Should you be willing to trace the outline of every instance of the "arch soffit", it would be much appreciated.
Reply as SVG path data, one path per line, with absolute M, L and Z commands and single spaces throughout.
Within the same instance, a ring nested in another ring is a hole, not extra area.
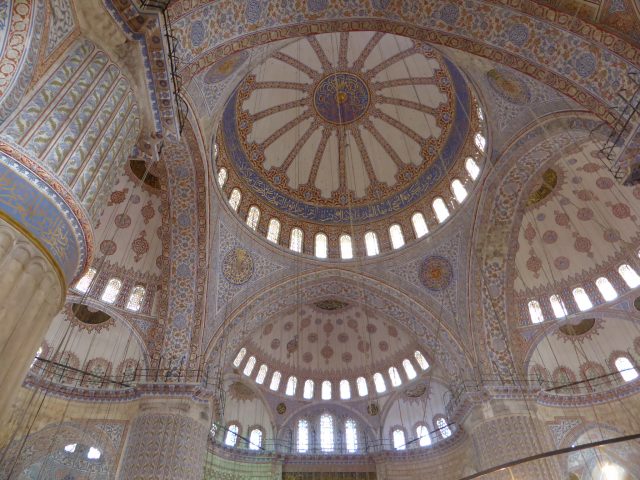
M 605 120 L 614 121 L 609 109 L 618 103 L 608 81 L 595 78 L 595 71 L 609 71 L 611 78 L 627 80 L 626 72 L 637 63 L 640 51 L 615 35 L 571 16 L 546 7 L 537 6 L 537 16 L 498 4 L 475 0 L 461 13 L 459 7 L 442 0 L 431 4 L 420 10 L 405 12 L 401 4 L 391 4 L 385 9 L 398 12 L 383 12 L 366 3 L 347 20 L 336 19 L 337 15 L 345 16 L 339 9 L 327 8 L 322 12 L 306 10 L 296 12 L 295 21 L 285 5 L 274 6 L 269 15 L 260 15 L 258 19 L 247 19 L 247 26 L 237 20 L 247 17 L 239 11 L 232 15 L 235 25 L 223 24 L 225 16 L 217 16 L 205 3 L 194 7 L 183 2 L 174 2 L 172 6 L 173 28 L 179 38 L 186 57 L 190 60 L 181 72 L 187 83 L 199 72 L 218 61 L 239 51 L 279 40 L 308 35 L 344 31 L 381 31 L 466 51 L 506 65 L 547 84 L 592 111 Z M 189 29 L 195 19 L 191 15 L 205 18 L 209 25 L 215 25 L 214 31 L 224 32 L 224 36 L 211 36 L 194 46 Z M 586 64 L 597 67 L 585 69 L 578 65 L 566 74 L 567 60 L 574 57 L 576 49 L 584 52 Z M 528 45 L 547 45 L 563 45 L 563 52 L 547 53 L 545 48 L 529 49 Z M 383 13 L 389 18 L 395 13 L 395 17 L 412 21 L 395 21 L 377 18 Z M 515 34 L 516 30 L 524 35 L 524 42 Z M 475 21 L 477 15 L 482 15 L 484 21 Z M 434 15 L 445 18 L 433 22 Z M 307 22 L 299 23 L 300 16 L 306 18 Z M 266 17 L 273 26 L 267 28 Z M 486 26 L 487 18 L 493 25 Z
M 378 280 L 358 273 L 336 269 L 328 269 L 290 277 L 257 293 L 229 315 L 217 329 L 205 351 L 205 358 L 209 359 L 214 352 L 236 352 L 247 333 L 257 330 L 274 315 L 289 309 L 299 302 L 306 303 L 330 297 L 337 297 L 357 303 L 369 308 L 379 309 L 383 315 L 396 321 L 414 335 L 419 345 L 427 351 L 429 355 L 451 375 L 460 376 L 462 372 L 471 366 L 459 339 L 449 330 L 444 322 L 438 322 L 436 315 L 437 307 L 421 304 L 416 299 L 393 287 Z M 287 294 L 294 289 L 300 289 L 294 294 Z
M 275 431 L 276 421 L 273 411 L 267 398 L 264 391 L 253 381 L 249 378 L 236 373 L 228 372 L 223 375 L 223 386 L 228 389 L 233 383 L 238 382 L 250 389 L 256 396 L 258 401 L 262 402 L 267 413 L 273 430 Z
M 534 173 L 542 169 L 547 164 L 556 160 L 569 148 L 588 139 L 600 124 L 596 117 L 586 112 L 572 112 L 550 115 L 525 130 L 514 139 L 496 163 L 496 167 L 488 176 L 483 187 L 478 209 L 477 222 L 478 227 L 474 229 L 473 251 L 477 252 L 472 268 L 478 275 L 471 275 L 473 284 L 471 288 L 473 301 L 479 303 L 478 310 L 482 312 L 483 321 L 475 323 L 475 329 L 485 329 L 477 332 L 477 338 L 485 338 L 490 357 L 500 370 L 511 370 L 511 356 L 503 336 L 503 327 L 507 326 L 507 335 L 520 325 L 512 323 L 519 317 L 513 315 L 516 307 L 508 298 L 517 272 L 511 259 L 515 256 L 517 246 L 515 242 L 524 213 L 522 206 L 534 181 Z
M 432 397 L 434 390 L 433 386 L 441 387 L 445 392 L 450 393 L 450 390 L 444 378 L 439 375 L 430 375 L 427 371 L 427 377 L 417 381 L 427 384 L 428 392 L 422 397 L 417 399 L 404 397 L 407 386 L 399 387 L 391 393 L 385 401 L 384 405 L 379 414 L 380 420 L 382 425 L 385 425 L 392 410 L 396 403 L 404 400 L 409 402 L 414 401 L 418 401 L 421 406 L 425 403 L 433 403 L 434 399 Z M 442 398 L 436 398 L 435 401 L 440 401 L 444 404 L 447 402 Z M 429 418 L 424 420 L 432 421 Z M 445 415 L 444 411 L 440 414 Z M 414 384 L 408 384 L 409 387 Z

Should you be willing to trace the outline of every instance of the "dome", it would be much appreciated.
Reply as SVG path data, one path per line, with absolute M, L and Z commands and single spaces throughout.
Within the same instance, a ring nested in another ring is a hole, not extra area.
M 277 243 L 286 244 L 294 227 L 301 230 L 298 250 L 321 257 L 339 257 L 339 236 L 355 235 L 353 249 L 356 255 L 364 250 L 362 241 L 367 232 L 376 233 L 376 253 L 400 245 L 389 237 L 389 226 L 396 224 L 401 228 L 402 241 L 422 236 L 411 223 L 411 215 L 420 211 L 432 227 L 444 219 L 432 210 L 433 201 L 441 196 L 448 211 L 454 209 L 460 199 L 450 186 L 456 178 L 462 188 L 474 179 L 465 168 L 465 159 L 471 157 L 480 164 L 485 137 L 475 138 L 481 129 L 481 111 L 460 70 L 449 60 L 429 45 L 402 37 L 374 32 L 349 32 L 317 35 L 294 41 L 270 56 L 243 79 L 228 101 L 217 134 L 217 163 L 226 195 L 235 195 L 232 205 L 253 229 L 268 235 L 269 220 L 275 217 L 282 226 Z M 313 240 L 319 234 L 325 235 L 323 252 L 318 255 Z

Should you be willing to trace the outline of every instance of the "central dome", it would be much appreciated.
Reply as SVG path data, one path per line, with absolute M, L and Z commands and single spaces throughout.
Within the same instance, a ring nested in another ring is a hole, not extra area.
M 417 211 L 425 200 L 430 203 L 443 181 L 448 180 L 458 162 L 474 150 L 473 137 L 480 127 L 476 103 L 462 74 L 455 65 L 430 46 L 402 37 L 376 32 L 345 32 L 311 36 L 295 41 L 273 54 L 244 78 L 227 103 L 218 132 L 219 166 L 228 169 L 231 188 L 236 187 L 263 211 L 287 217 L 294 223 L 310 223 L 315 226 L 299 226 L 310 233 L 321 231 L 330 236 L 346 226 L 365 227 L 383 221 L 388 226 L 392 217 L 400 215 L 410 207 Z

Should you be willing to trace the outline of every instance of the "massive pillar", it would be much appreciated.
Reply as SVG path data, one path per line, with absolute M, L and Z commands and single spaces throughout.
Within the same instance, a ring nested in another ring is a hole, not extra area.
M 491 402 L 478 407 L 472 412 L 464 423 L 465 430 L 469 433 L 472 440 L 476 458 L 477 471 L 483 471 L 513 461 L 555 449 L 546 425 L 536 416 L 535 405 L 514 401 L 512 402 Z M 537 480 L 541 479 L 552 480 L 562 480 L 561 471 L 556 458 L 550 458 L 526 462 L 516 466 L 501 470 L 481 478 L 489 480 Z
M 159 480 L 166 479 L 199 480 L 203 479 L 208 434 L 210 426 L 209 403 L 195 400 L 190 397 L 168 397 L 159 396 L 142 400 L 137 415 L 132 421 L 118 471 L 118 480 Z
M 69 47 L 26 95 L 0 106 L 0 170 L 0 385 L 0 425 L 11 417 L 10 398 L 18 389 L 53 317 L 62 306 L 66 290 L 91 263 L 93 244 L 92 222 L 99 218 L 107 194 L 133 147 L 140 131 L 138 108 L 129 82 L 106 54 L 89 41 L 81 38 Z M 43 2 L 12 2 L 17 9 L 14 14 L 29 12 L 28 4 L 35 8 Z M 43 29 L 43 25 L 34 25 L 31 30 Z M 14 72 L 13 78 L 20 78 L 20 72 Z M 16 69 L 29 66 L 16 64 Z

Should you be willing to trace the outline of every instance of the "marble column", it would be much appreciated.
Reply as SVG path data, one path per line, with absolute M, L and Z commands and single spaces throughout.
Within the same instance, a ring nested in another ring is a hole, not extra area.
M 464 423 L 464 427 L 471 437 L 475 454 L 477 471 L 481 471 L 507 463 L 555 449 L 547 428 L 537 416 L 535 406 L 521 401 L 497 401 L 486 403 L 475 408 Z M 537 480 L 541 479 L 552 480 L 562 480 L 561 470 L 556 459 L 550 456 L 549 458 L 528 462 L 493 473 L 482 478 L 488 480 Z
M 208 434 L 210 427 L 210 408 L 208 402 L 197 401 L 190 397 L 181 398 L 158 396 L 152 398 L 142 399 L 137 414 L 131 423 L 127 439 L 118 470 L 117 478 L 121 480 L 169 479 L 198 480 L 203 479 Z
M 10 402 L 26 374 L 51 320 L 61 307 L 66 286 L 63 277 L 48 253 L 37 240 L 5 216 L 0 215 L 0 386 L 0 424 L 7 425 L 11 413 Z

